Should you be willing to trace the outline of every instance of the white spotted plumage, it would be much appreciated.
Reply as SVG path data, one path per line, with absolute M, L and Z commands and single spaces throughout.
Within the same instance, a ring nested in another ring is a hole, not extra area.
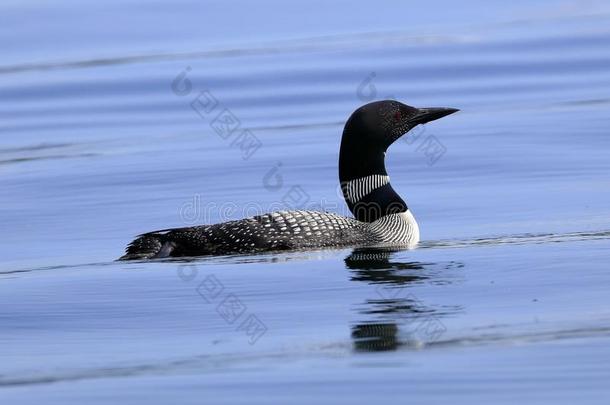
M 172 240 L 170 253 L 167 246 L 159 251 L 155 257 L 162 257 L 158 254 L 189 255 L 203 250 L 209 254 L 220 254 L 310 248 L 368 245 L 397 245 L 412 246 L 419 241 L 419 233 L 417 224 L 409 211 L 385 216 L 376 221 L 369 223 L 331 213 L 312 211 L 280 211 L 272 213 L 256 216 L 240 220 L 202 226 L 172 230 L 168 233 L 163 231 L 150 233 L 135 241 L 134 249 L 139 247 L 136 241 L 159 237 L 165 237 Z
M 384 216 L 373 222 L 369 223 L 331 213 L 312 211 L 296 211 L 280 211 L 223 223 L 153 232 L 142 235 L 128 247 L 127 254 L 150 257 L 187 256 L 204 254 L 222 254 L 312 248 L 375 245 L 398 245 L 412 247 L 419 242 L 419 227 L 410 211 Z

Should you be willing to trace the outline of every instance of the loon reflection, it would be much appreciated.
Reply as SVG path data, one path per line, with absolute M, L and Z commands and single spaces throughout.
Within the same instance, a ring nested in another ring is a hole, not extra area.
M 454 273 L 446 271 L 464 266 L 460 263 L 454 262 L 442 263 L 404 262 L 391 259 L 399 249 L 385 248 L 361 248 L 355 250 L 344 259 L 347 268 L 352 271 L 351 280 L 364 282 L 376 286 L 374 292 L 375 296 L 356 306 L 357 313 L 365 318 L 351 327 L 351 335 L 355 351 L 387 351 L 396 350 L 402 346 L 418 346 L 432 343 L 439 339 L 446 330 L 442 321 L 442 317 L 461 311 L 460 306 L 434 306 L 426 304 L 416 297 L 410 290 L 410 286 L 424 283 L 443 284 L 451 283 Z

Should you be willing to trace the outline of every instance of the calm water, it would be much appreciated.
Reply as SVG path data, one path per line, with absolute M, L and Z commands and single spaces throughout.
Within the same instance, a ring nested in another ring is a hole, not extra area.
M 136 403 L 266 403 L 299 397 L 301 401 L 356 402 L 388 400 L 417 403 L 527 402 L 608 403 L 610 370 L 610 114 L 610 5 L 600 1 L 514 1 L 502 8 L 480 0 L 458 8 L 450 1 L 411 4 L 389 1 L 366 4 L 314 2 L 167 2 L 111 1 L 88 4 L 63 0 L 52 5 L 11 1 L 0 4 L 0 37 L 3 53 L 0 68 L 0 214 L 2 254 L 0 265 L 0 399 L 5 403 L 101 403 L 121 399 Z M 395 98 L 412 105 L 458 107 L 462 112 L 425 126 L 391 148 L 387 163 L 395 188 L 403 195 L 420 223 L 423 244 L 412 251 L 333 250 L 148 263 L 116 263 L 126 243 L 140 232 L 237 218 L 272 209 L 311 207 L 347 213 L 337 189 L 338 148 L 344 119 L 359 105 L 380 98 Z M 221 112 L 231 120 L 232 135 L 215 119 Z

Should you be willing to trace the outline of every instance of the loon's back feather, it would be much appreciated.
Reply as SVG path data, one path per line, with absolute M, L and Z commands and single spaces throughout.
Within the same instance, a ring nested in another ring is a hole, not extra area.
M 120 260 L 127 260 L 157 258 L 172 256 L 190 256 L 211 255 L 295 249 L 366 244 L 378 240 L 377 236 L 366 223 L 332 213 L 312 211 L 280 211 L 243 219 L 210 225 L 161 230 L 143 234 L 127 246 L 126 253 Z

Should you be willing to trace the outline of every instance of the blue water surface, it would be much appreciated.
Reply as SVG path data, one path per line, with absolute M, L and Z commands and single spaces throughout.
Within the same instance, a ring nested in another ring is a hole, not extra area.
M 0 4 L 0 191 L 0 244 L 0 400 L 4 403 L 244 403 L 355 403 L 381 400 L 418 403 L 608 403 L 610 370 L 610 132 L 610 5 L 602 1 L 513 1 L 508 4 L 473 1 L 463 5 L 448 1 L 308 2 L 135 1 L 61 2 L 7 1 Z M 352 110 L 367 102 L 389 97 L 419 107 L 449 106 L 462 112 L 419 128 L 390 148 L 386 162 L 395 189 L 404 197 L 420 224 L 422 243 L 414 250 L 347 249 L 131 263 L 115 262 L 134 235 L 152 230 L 228 220 L 278 209 L 315 208 L 349 215 L 338 188 L 337 163 L 342 126 Z M 220 113 L 233 118 L 234 128 L 224 132 L 216 120 Z M 243 133 L 255 140 L 256 148 L 243 146 Z

